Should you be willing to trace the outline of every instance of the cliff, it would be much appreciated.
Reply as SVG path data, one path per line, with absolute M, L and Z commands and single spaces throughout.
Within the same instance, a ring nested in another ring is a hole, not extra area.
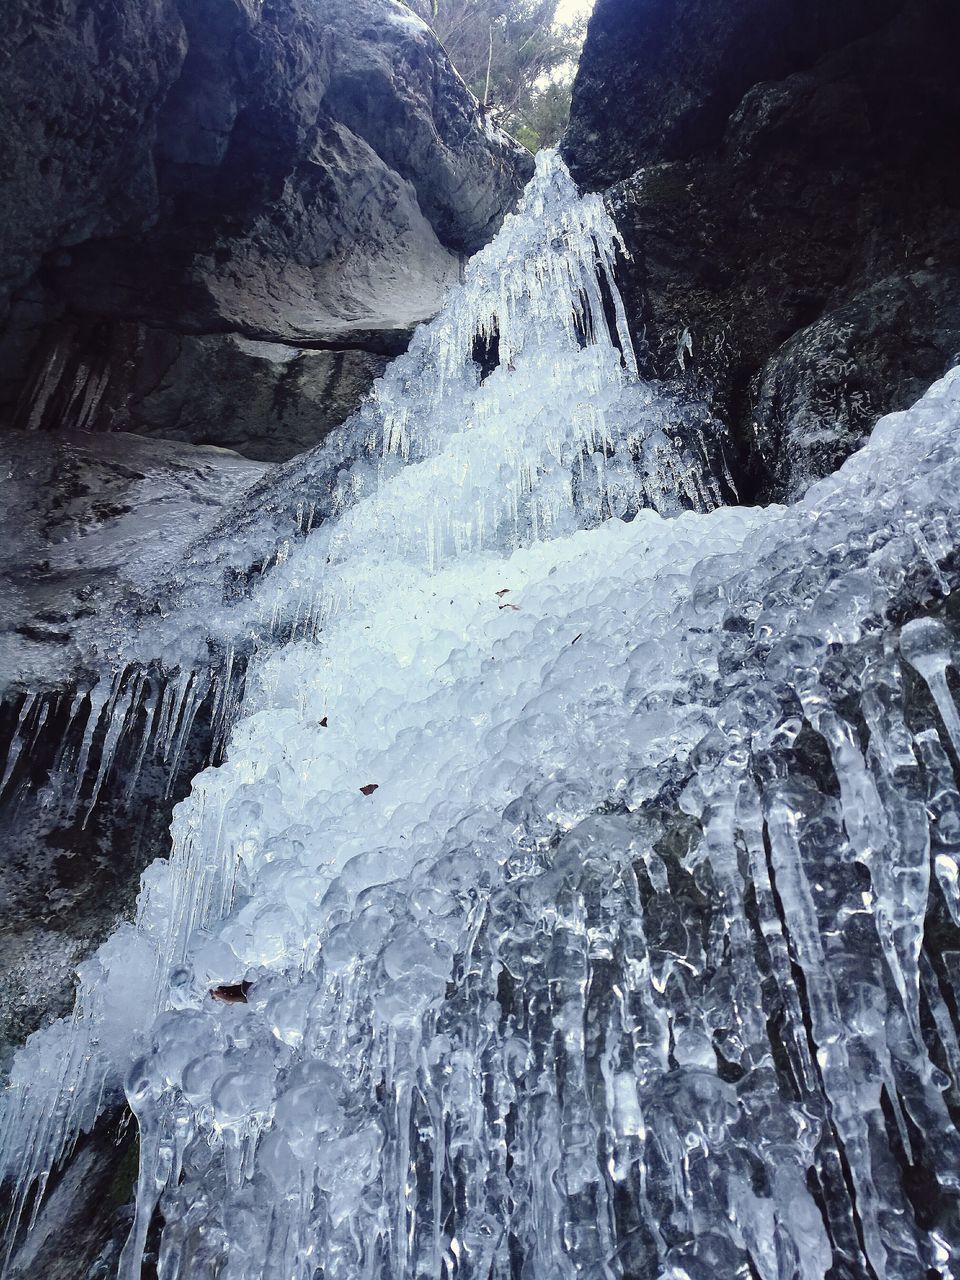
M 624 270 L 631 324 L 646 373 L 673 377 L 682 371 L 705 393 L 736 436 L 735 475 L 745 500 L 793 497 L 813 479 L 830 473 L 862 442 L 879 414 L 911 404 L 960 354 L 960 180 L 954 159 L 960 123 L 960 88 L 951 61 L 960 33 L 960 11 L 947 0 L 809 0 L 598 0 L 583 53 L 564 150 L 574 175 L 586 188 L 604 191 L 633 259 Z
M 0 424 L 40 430 L 117 430 L 237 449 L 255 460 L 282 460 L 311 445 L 349 414 L 388 358 L 404 348 L 414 325 L 437 312 L 444 290 L 459 277 L 461 259 L 490 239 L 533 167 L 529 155 L 488 125 L 429 29 L 396 0 L 202 0 L 122 0 L 109 6 L 66 0 L 53 16 L 36 0 L 18 0 L 6 15 L 7 40 L 0 78 L 0 171 L 4 174 L 0 237 Z

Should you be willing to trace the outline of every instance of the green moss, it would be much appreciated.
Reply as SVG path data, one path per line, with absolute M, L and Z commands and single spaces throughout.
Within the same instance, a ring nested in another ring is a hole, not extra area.
M 104 1208 L 108 1216 L 131 1200 L 134 1194 L 139 1170 L 139 1135 L 135 1124 L 131 1122 L 130 1127 L 122 1139 L 113 1177 L 104 1197 Z
M 635 188 L 635 197 L 639 205 L 653 207 L 675 206 L 687 204 L 690 199 L 687 181 L 687 171 L 681 165 L 664 165 L 651 167 L 642 171 L 642 176 L 637 180 Z

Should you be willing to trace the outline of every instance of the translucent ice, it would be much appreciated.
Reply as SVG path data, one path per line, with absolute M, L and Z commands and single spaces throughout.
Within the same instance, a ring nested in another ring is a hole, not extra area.
M 207 633 L 233 645 L 257 637 L 223 763 L 202 773 L 174 816 L 171 857 L 146 871 L 135 925 L 120 931 L 85 970 L 76 1018 L 30 1037 L 3 1103 L 2 1160 L 22 1211 L 110 1092 L 123 1086 L 142 1133 L 137 1215 L 120 1273 L 134 1280 L 156 1205 L 161 1205 L 161 1280 L 555 1278 L 682 1280 L 953 1277 L 960 1257 L 957 1003 L 959 833 L 948 595 L 960 582 L 960 370 L 909 411 L 881 421 L 866 448 L 791 509 L 719 507 L 692 410 L 637 380 L 612 275 L 615 234 L 597 199 L 578 200 L 558 160 L 545 156 L 522 209 L 472 265 L 460 294 L 390 370 L 351 431 L 309 465 L 297 501 L 319 514 L 230 600 L 206 601 Z M 185 581 L 178 608 L 152 630 L 183 655 L 203 593 Z M 197 676 L 185 665 L 154 714 L 173 745 Z M 237 551 L 225 543 L 204 553 L 223 564 Z M 249 523 L 252 544 L 276 529 Z

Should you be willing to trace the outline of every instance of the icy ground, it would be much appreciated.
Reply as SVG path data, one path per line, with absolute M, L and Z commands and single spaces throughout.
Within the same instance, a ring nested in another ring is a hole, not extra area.
M 72 796 L 93 804 L 125 734 L 144 752 L 175 741 L 212 688 L 229 742 L 225 763 L 201 773 L 174 817 L 171 856 L 146 872 L 137 915 L 83 969 L 75 1018 L 33 1036 L 18 1056 L 4 1104 L 1 1159 L 21 1212 L 122 1081 L 141 1132 L 137 1216 L 119 1274 L 136 1278 L 158 1205 L 160 1280 L 734 1280 L 911 1280 L 958 1275 L 960 884 L 959 728 L 950 669 L 960 496 L 960 370 L 940 382 L 912 411 L 882 420 L 864 450 L 791 509 L 723 507 L 714 448 L 695 409 L 638 380 L 613 275 L 615 232 L 597 198 L 579 199 L 557 158 L 543 155 L 521 210 L 470 266 L 464 285 L 389 371 L 356 421 L 287 478 L 300 532 L 275 546 L 276 521 L 258 516 L 196 552 L 196 562 L 237 571 L 235 592 L 196 577 L 110 659 L 117 674 L 89 692 Z M 136 714 L 147 654 L 173 671 L 162 699 Z M 229 674 L 243 646 L 255 648 L 241 693 Z M 219 670 L 194 665 L 213 646 L 224 655 Z

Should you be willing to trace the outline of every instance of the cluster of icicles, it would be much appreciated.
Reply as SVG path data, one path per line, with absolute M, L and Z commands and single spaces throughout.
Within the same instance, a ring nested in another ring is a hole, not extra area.
M 160 1280 L 797 1280 L 953 1278 L 960 1257 L 957 997 L 960 993 L 960 726 L 948 678 L 960 497 L 960 372 L 945 378 L 912 411 L 882 420 L 867 447 L 791 509 L 720 508 L 694 415 L 638 380 L 612 274 L 616 234 L 597 198 L 579 199 L 558 159 L 546 154 L 521 208 L 471 267 L 464 286 L 384 378 L 358 419 L 299 472 L 311 515 L 239 599 L 216 599 L 189 582 L 140 650 L 169 653 L 195 632 L 258 638 L 222 765 L 202 772 L 174 816 L 171 856 L 145 873 L 137 917 L 83 966 L 75 1018 L 34 1035 L 17 1057 L 3 1109 L 0 1159 L 14 1186 L 15 1222 L 122 1083 L 141 1132 L 136 1217 L 119 1266 L 123 1280 L 138 1278 L 151 1224 L 160 1215 Z M 191 699 L 189 674 L 158 716 L 173 750 Z M 125 674 L 109 694 L 98 776 L 116 719 L 127 717 Z M 204 557 L 228 565 L 257 523 Z M 499 360 L 485 378 L 473 359 L 478 338 Z
M 69 695 L 48 689 L 22 699 L 0 783 L 0 796 L 10 797 L 51 725 L 57 725 L 61 747 L 49 764 L 54 783 L 48 802 L 87 818 L 108 786 L 134 796 L 143 766 L 159 763 L 172 791 L 198 716 L 210 720 L 211 757 L 218 760 L 242 700 L 248 655 L 291 639 L 318 638 L 333 616 L 376 593 L 391 574 L 430 573 L 478 552 L 493 555 L 651 507 L 664 514 L 716 506 L 730 487 L 706 417 L 640 381 L 613 270 L 619 238 L 599 198 L 579 200 L 561 161 L 544 159 L 518 213 L 508 218 L 500 237 L 470 261 L 461 285 L 433 323 L 420 327 L 408 351 L 392 363 L 356 416 L 314 451 L 277 469 L 187 558 L 175 582 L 156 583 L 149 561 L 138 567 L 143 592 L 115 621 L 95 616 L 81 645 L 100 659 L 95 680 Z M 480 350 L 499 364 L 488 377 L 475 358 Z

